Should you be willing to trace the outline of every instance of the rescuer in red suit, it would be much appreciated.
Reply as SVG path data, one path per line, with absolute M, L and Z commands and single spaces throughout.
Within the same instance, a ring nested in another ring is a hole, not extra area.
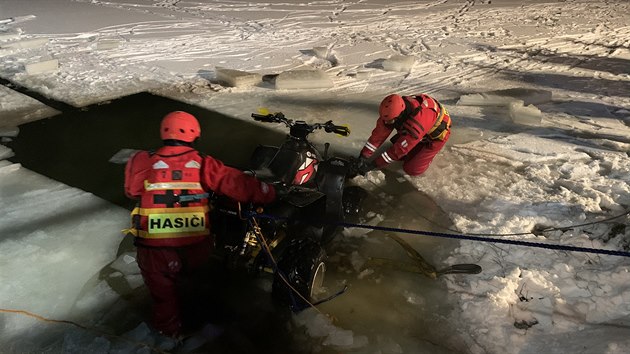
M 383 168 L 395 161 L 403 161 L 403 169 L 409 176 L 418 176 L 425 172 L 436 155 L 445 145 L 450 135 L 451 119 L 446 109 L 438 101 L 427 95 L 404 96 L 393 94 L 383 98 L 379 108 L 379 117 L 375 127 L 361 152 L 357 162 L 356 171 L 363 175 L 370 170 Z M 396 133 L 391 140 L 393 145 L 379 156 L 368 163 L 368 160 L 391 134 L 395 128 Z
M 275 199 L 276 193 L 274 187 L 245 174 L 241 171 L 227 166 L 212 157 L 203 155 L 193 148 L 192 144 L 200 135 L 200 125 L 194 115 L 177 110 L 166 115 L 161 122 L 160 132 L 164 145 L 154 152 L 140 151 L 130 158 L 125 168 L 125 192 L 128 197 L 139 201 L 138 207 L 132 212 L 133 226 L 130 231 L 135 237 L 138 264 L 145 283 L 152 297 L 152 326 L 164 335 L 176 337 L 182 333 L 183 328 L 181 308 L 182 295 L 180 286 L 182 279 L 206 263 L 212 250 L 209 220 L 209 192 L 225 195 L 239 202 L 269 203 Z

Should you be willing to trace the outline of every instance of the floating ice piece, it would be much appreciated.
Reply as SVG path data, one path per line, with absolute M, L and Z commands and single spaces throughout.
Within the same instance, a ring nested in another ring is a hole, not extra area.
M 6 146 L 0 145 L 0 160 L 4 160 L 14 156 L 14 154 L 12 150 Z
M 132 156 L 140 150 L 130 149 L 121 149 L 109 159 L 109 162 L 116 164 L 126 164 L 126 163 L 129 159 Z
M 314 47 L 312 50 L 316 57 L 327 60 L 331 52 L 331 50 L 327 47 Z
M 533 125 L 537 126 L 541 124 L 542 120 L 542 113 L 538 108 L 533 105 L 524 106 L 523 101 L 520 100 L 510 103 L 509 108 L 509 115 L 513 122 L 518 124 Z
M 475 106 L 509 106 L 513 102 L 517 101 L 515 98 L 484 93 L 479 93 L 475 94 L 470 94 L 461 96 L 456 105 Z
M 482 93 L 462 95 L 456 105 L 479 106 L 509 106 L 514 102 L 522 101 L 524 105 L 548 103 L 552 100 L 552 96 L 551 91 L 537 89 L 517 88 L 513 88 L 511 89 L 499 90 Z
M 500 90 L 490 92 L 490 93 L 502 96 L 508 96 L 523 101 L 525 106 L 532 105 L 537 105 L 547 103 L 552 101 L 552 92 L 547 90 L 538 89 L 522 88 L 512 88 L 508 89 Z
M 257 73 L 253 73 L 220 67 L 215 67 L 216 76 L 217 80 L 229 86 L 234 87 L 241 87 L 254 86 L 262 82 L 262 75 Z
M 331 346 L 346 347 L 352 346 L 354 343 L 354 335 L 353 331 L 339 328 L 335 328 L 328 336 L 323 343 L 324 346 L 331 345 Z
M 126 252 L 118 257 L 110 266 L 114 269 L 119 271 L 125 275 L 139 274 L 140 270 L 136 261 L 135 254 L 134 252 Z
M 6 41 L 15 39 L 19 38 L 20 34 L 19 32 L 13 30 L 9 30 L 7 31 L 0 31 L 0 41 Z
M 410 72 L 415 62 L 415 56 L 408 56 L 396 55 L 398 56 L 393 56 L 388 59 L 384 60 L 382 64 L 383 69 L 387 71 Z
M 338 65 L 339 61 L 335 53 L 331 48 L 332 47 L 314 47 L 312 50 L 315 56 L 318 58 L 325 60 L 329 62 L 334 66 Z
M 107 50 L 114 49 L 119 47 L 121 41 L 117 40 L 107 39 L 103 40 L 99 40 L 96 44 L 96 49 L 99 50 Z
M 18 16 L 2 19 L 0 21 L 0 25 L 12 24 L 17 23 L 24 22 L 33 19 L 37 18 L 36 17 L 35 15 L 27 15 L 23 16 Z
M 0 137 L 17 137 L 19 133 L 19 128 L 17 127 L 3 127 L 5 128 L 0 128 Z
M 332 80 L 324 71 L 318 70 L 294 70 L 282 72 L 275 78 L 275 89 L 306 89 L 329 88 L 335 86 Z
M 125 279 L 131 289 L 136 289 L 144 285 L 144 281 L 142 275 L 140 274 L 131 274 L 125 276 Z
M 51 60 L 46 60 L 34 63 L 30 63 L 25 65 L 25 70 L 28 75 L 34 75 L 51 72 L 55 71 L 59 68 L 59 63 L 57 59 L 49 59 Z
M 43 46 L 48 43 L 49 39 L 47 38 L 31 38 L 33 39 L 28 39 L 17 41 L 7 43 L 3 43 L 0 47 L 2 48 L 17 49 L 26 49 L 35 48 Z

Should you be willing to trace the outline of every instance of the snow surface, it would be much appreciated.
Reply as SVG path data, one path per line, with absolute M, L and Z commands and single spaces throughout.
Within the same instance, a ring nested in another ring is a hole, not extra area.
M 348 122 L 353 135 L 332 142 L 352 155 L 357 153 L 373 127 L 378 100 L 390 93 L 430 93 L 445 103 L 454 120 L 452 139 L 423 176 L 403 178 L 434 200 L 461 232 L 483 234 L 518 234 L 508 239 L 626 251 L 630 250 L 628 215 L 589 226 L 532 234 L 533 228 L 564 227 L 607 219 L 627 212 L 630 206 L 630 6 L 627 1 L 455 1 L 441 0 L 408 2 L 381 0 L 333 1 L 163 1 L 3 0 L 0 4 L 0 20 L 35 15 L 22 21 L 0 21 L 0 76 L 52 98 L 80 107 L 143 91 L 147 91 L 245 119 L 262 106 L 305 120 Z M 470 262 L 483 266 L 481 275 L 441 277 L 459 314 L 452 325 L 466 338 L 464 351 L 474 353 L 630 353 L 630 263 L 629 258 L 462 241 L 440 265 Z M 59 320 L 78 312 L 89 317 L 89 310 L 121 299 L 105 282 L 91 283 L 94 274 L 114 260 L 119 273 L 133 288 L 141 285 L 130 254 L 115 255 L 120 230 L 127 225 L 127 211 L 4 160 L 0 166 L 1 307 L 30 311 Z M 378 335 L 306 311 L 294 319 L 312 338 L 323 338 L 311 351 L 341 350 L 345 352 L 388 353 L 417 353 L 413 334 Z M 49 336 L 36 336 L 37 321 L 14 314 L 2 314 L 0 342 L 7 352 L 40 351 L 61 335 L 64 352 L 125 351 L 103 337 L 85 339 L 64 328 L 49 331 Z M 540 123 L 526 126 L 512 123 L 507 106 L 455 104 L 461 96 L 503 89 L 543 89 L 552 93 L 552 101 L 534 103 L 541 112 Z M 290 70 L 321 70 L 332 80 L 333 87 L 309 89 L 308 77 L 292 89 L 278 90 L 269 85 L 225 87 L 216 82 L 216 67 L 274 76 Z M 9 131 L 16 125 L 54 115 L 56 110 L 0 85 L 0 128 Z M 351 275 L 380 282 L 370 270 L 361 270 L 367 254 L 349 254 Z M 50 59 L 59 62 L 54 71 L 29 75 L 24 68 Z M 397 287 L 408 304 L 420 307 L 426 300 L 420 293 Z M 386 180 L 375 172 L 355 183 L 382 187 Z M 389 58 L 416 58 L 396 65 L 401 72 L 383 70 Z M 145 342 L 148 328 L 140 326 L 128 336 Z M 372 223 L 381 223 L 383 210 L 373 210 Z M 8 159 L 12 152 L 1 146 L 0 158 Z M 345 237 L 356 237 L 358 230 L 345 231 Z M 365 243 L 378 242 L 361 235 Z M 397 164 L 390 169 L 403 175 Z

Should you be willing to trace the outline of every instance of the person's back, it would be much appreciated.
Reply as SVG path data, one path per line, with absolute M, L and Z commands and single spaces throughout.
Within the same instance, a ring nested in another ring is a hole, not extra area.
M 276 199 L 274 188 L 236 169 L 226 166 L 220 161 L 200 153 L 192 147 L 192 143 L 200 137 L 201 130 L 197 119 L 189 113 L 178 111 L 167 114 L 161 122 L 160 133 L 165 145 L 153 152 L 145 151 L 138 152 L 128 161 L 125 171 L 125 192 L 128 197 L 139 201 L 132 214 L 133 225 L 130 231 L 135 237 L 139 266 L 145 282 L 153 297 L 153 313 L 152 326 L 163 334 L 176 337 L 181 334 L 183 325 L 180 307 L 181 295 L 178 286 L 182 277 L 206 263 L 212 249 L 209 200 L 211 193 L 223 194 L 240 202 L 268 203 Z

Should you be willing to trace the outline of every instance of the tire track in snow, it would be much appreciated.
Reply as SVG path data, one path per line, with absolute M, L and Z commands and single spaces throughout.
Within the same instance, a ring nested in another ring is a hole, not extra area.
M 336 86 L 328 91 L 349 93 L 367 90 L 396 90 L 416 92 L 420 89 L 431 93 L 480 81 L 514 68 L 523 71 L 559 70 L 557 65 L 544 58 L 543 52 L 533 58 L 520 58 L 511 53 L 494 48 L 494 52 L 485 50 L 440 52 L 445 45 L 492 39 L 484 35 L 486 29 L 499 23 L 500 15 L 519 19 L 519 13 L 525 11 L 546 15 L 530 21 L 545 24 L 547 13 L 552 14 L 558 6 L 538 5 L 510 9 L 476 10 L 477 5 L 487 3 L 479 0 L 468 0 L 456 10 L 457 15 L 436 13 L 432 16 L 425 16 L 421 26 L 414 16 L 401 17 L 397 13 L 420 13 L 441 7 L 452 8 L 446 0 L 422 4 L 412 3 L 390 3 L 385 11 L 364 1 L 335 1 L 306 5 L 306 3 L 258 4 L 244 2 L 200 4 L 186 7 L 176 0 L 159 2 L 160 9 L 167 8 L 173 12 L 169 15 L 154 7 L 125 5 L 102 1 L 92 1 L 102 6 L 114 6 L 131 11 L 147 11 L 159 16 L 168 17 L 169 21 L 134 24 L 103 29 L 99 33 L 113 35 L 127 32 L 133 35 L 127 43 L 114 54 L 103 53 L 107 58 L 141 64 L 164 60 L 212 60 L 231 58 L 235 60 L 230 66 L 246 70 L 255 68 L 246 63 L 264 62 L 265 70 L 282 70 L 309 65 L 299 54 L 288 55 L 293 51 L 334 43 L 335 50 L 342 53 L 340 65 L 328 71 L 334 76 Z M 386 58 L 393 54 L 412 55 L 418 58 L 411 73 L 401 81 L 401 73 L 380 71 L 370 62 L 370 58 Z M 366 61 L 345 63 L 343 53 L 366 43 L 382 43 L 384 52 L 379 50 L 365 57 Z M 523 50 L 536 50 L 537 34 L 518 37 L 504 31 L 502 41 L 524 41 Z M 540 44 L 550 52 L 561 49 L 573 52 L 585 46 L 567 42 L 552 46 L 545 37 Z M 605 26 L 599 26 L 592 38 L 586 35 L 572 37 L 576 41 L 590 42 L 602 39 L 607 30 Z M 330 24 L 331 12 L 337 18 L 343 14 L 353 14 L 344 18 L 343 31 Z M 369 78 L 364 80 L 348 77 L 346 73 L 353 70 L 370 71 Z M 249 21 L 247 13 L 268 11 L 271 17 Z M 588 60 L 575 60 L 567 70 L 578 68 Z M 455 33 L 444 20 L 449 19 L 457 24 Z M 271 66 L 268 59 L 285 57 L 284 62 L 278 60 Z M 268 43 L 267 48 L 259 50 L 256 43 Z M 619 45 L 608 49 L 611 55 L 620 49 Z M 134 41 L 136 34 L 148 38 Z M 206 45 L 210 40 L 214 45 L 210 48 Z M 153 46 L 160 48 L 158 55 Z M 233 12 L 246 15 L 229 15 Z M 617 38 L 624 33 L 615 33 Z M 180 42 L 190 44 L 183 47 Z

